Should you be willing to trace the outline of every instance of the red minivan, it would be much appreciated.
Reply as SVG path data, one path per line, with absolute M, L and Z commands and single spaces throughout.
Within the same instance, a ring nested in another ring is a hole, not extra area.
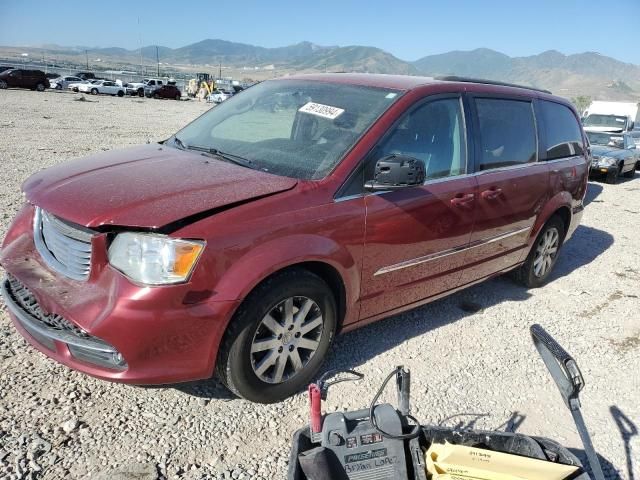
M 26 200 L 5 237 L 0 259 L 8 277 L 1 283 L 3 295 L 15 327 L 40 351 L 65 365 L 103 379 L 136 384 L 164 384 L 210 378 L 215 372 L 233 393 L 256 402 L 275 402 L 301 390 L 317 374 L 335 335 L 425 303 L 511 270 L 528 288 L 542 285 L 549 277 L 559 251 L 580 222 L 587 182 L 587 144 L 576 111 L 566 100 L 538 90 L 481 81 L 364 74 L 298 75 L 255 85 L 202 115 L 165 142 L 101 153 L 38 172 L 22 185 Z

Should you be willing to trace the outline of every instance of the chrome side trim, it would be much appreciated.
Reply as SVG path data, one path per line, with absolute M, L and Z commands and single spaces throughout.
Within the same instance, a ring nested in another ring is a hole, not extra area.
M 9 311 L 28 332 L 34 332 L 38 335 L 47 339 L 59 341 L 88 350 L 104 353 L 117 354 L 117 350 L 113 347 L 101 341 L 94 338 L 81 338 L 69 333 L 51 328 L 44 325 L 20 307 L 13 297 L 10 290 L 9 280 L 6 277 L 2 282 L 0 288 L 0 292 Z
M 478 247 L 497 242 L 501 240 L 527 232 L 531 230 L 531 227 L 527 227 L 520 229 L 496 236 L 476 241 L 469 245 L 456 247 L 420 257 L 381 268 L 374 273 L 374 276 L 376 276 L 415 266 L 452 255 L 461 253 Z

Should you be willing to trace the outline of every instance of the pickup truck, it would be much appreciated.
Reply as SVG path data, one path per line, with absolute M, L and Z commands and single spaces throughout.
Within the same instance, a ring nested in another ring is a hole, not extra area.
M 127 94 L 134 96 L 144 97 L 147 89 L 152 93 L 155 89 L 160 87 L 166 83 L 164 80 L 151 78 L 153 79 L 145 79 L 141 82 L 131 82 L 127 84 L 126 91 Z

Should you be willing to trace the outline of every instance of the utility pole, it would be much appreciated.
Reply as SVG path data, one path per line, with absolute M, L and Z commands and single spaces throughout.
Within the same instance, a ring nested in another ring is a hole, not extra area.
M 140 53 L 140 65 L 141 69 L 140 73 L 141 77 L 144 77 L 143 58 L 143 51 L 142 38 L 140 28 L 140 17 L 138 17 L 137 20 L 139 33 Z
M 219 63 L 219 77 L 217 78 L 222 79 L 221 68 L 221 63 Z
M 86 67 L 88 71 L 89 68 L 88 51 L 89 50 L 85 50 L 86 60 Z
M 157 64 L 157 74 L 158 78 L 160 77 L 159 62 L 159 50 L 158 46 L 156 46 L 156 50 Z

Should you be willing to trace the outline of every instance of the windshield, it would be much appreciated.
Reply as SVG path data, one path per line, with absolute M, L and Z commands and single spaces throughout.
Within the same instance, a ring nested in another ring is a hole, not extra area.
M 614 147 L 618 148 L 622 148 L 623 138 L 618 134 L 610 134 L 602 132 L 586 132 L 590 143 L 593 145 L 601 145 Z
M 587 116 L 584 121 L 584 126 L 605 127 L 609 127 L 619 129 L 625 128 L 626 122 L 626 117 L 622 116 L 610 115 L 596 114 L 592 114 Z
M 312 81 L 279 80 L 263 82 L 235 95 L 197 119 L 175 135 L 185 148 L 195 147 L 200 150 L 209 150 L 232 155 L 246 160 L 252 167 L 279 175 L 303 179 L 320 179 L 325 177 L 341 159 L 346 152 L 388 107 L 399 97 L 398 92 L 392 90 Z

